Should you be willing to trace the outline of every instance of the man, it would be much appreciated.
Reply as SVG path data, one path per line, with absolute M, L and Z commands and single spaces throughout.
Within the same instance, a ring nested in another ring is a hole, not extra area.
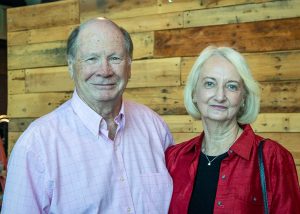
M 71 99 L 49 114 L 32 123 L 20 138 L 14 148 L 10 159 L 2 213 L 103 213 L 107 214 L 132 213 L 167 213 L 172 192 L 172 181 L 165 167 L 164 150 L 174 142 L 167 126 L 156 113 L 142 105 L 123 100 L 122 95 L 130 77 L 131 63 L 133 47 L 129 34 L 108 19 L 98 18 L 86 22 L 72 32 L 68 40 L 67 50 L 69 71 L 75 83 L 76 89 Z

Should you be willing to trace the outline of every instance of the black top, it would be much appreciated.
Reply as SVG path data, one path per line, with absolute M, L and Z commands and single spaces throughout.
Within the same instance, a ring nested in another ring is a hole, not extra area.
M 200 212 L 203 214 L 212 214 L 213 212 L 215 199 L 217 188 L 218 181 L 221 162 L 224 158 L 228 156 L 227 152 L 221 155 L 220 155 L 214 160 L 215 156 L 207 156 L 210 161 L 212 161 L 210 166 L 208 165 L 208 161 L 204 154 L 201 152 L 199 159 L 199 162 L 193 190 L 189 205 L 188 214 L 199 214 Z

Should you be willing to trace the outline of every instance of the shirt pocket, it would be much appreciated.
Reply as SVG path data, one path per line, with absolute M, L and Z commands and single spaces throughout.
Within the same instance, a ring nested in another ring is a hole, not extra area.
M 239 213 L 248 214 L 246 213 L 253 214 L 251 213 L 263 214 L 264 207 L 264 203 L 262 193 L 262 191 L 260 187 L 248 187 L 242 186 L 236 190 L 235 199 L 235 212 L 233 213 Z M 268 197 L 268 204 L 270 210 L 271 200 L 271 193 L 269 192 L 267 193 Z
M 143 193 L 142 192 L 143 203 L 145 204 L 147 212 L 145 213 L 153 213 L 157 214 L 162 213 L 166 213 L 168 212 L 169 204 L 171 199 L 173 186 L 172 184 L 172 180 L 169 174 L 167 173 L 150 173 L 148 174 L 141 174 L 140 176 Z

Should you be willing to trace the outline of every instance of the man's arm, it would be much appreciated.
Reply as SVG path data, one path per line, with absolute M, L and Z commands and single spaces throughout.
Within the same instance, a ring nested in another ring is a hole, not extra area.
M 43 162 L 35 153 L 29 150 L 24 145 L 16 145 L 10 157 L 8 167 L 8 171 L 5 189 L 3 202 L 2 209 L 2 214 L 9 213 L 7 214 L 15 213 L 13 214 L 24 213 L 46 213 L 46 210 L 49 209 L 49 198 L 47 192 L 48 191 L 45 184 L 45 170 Z

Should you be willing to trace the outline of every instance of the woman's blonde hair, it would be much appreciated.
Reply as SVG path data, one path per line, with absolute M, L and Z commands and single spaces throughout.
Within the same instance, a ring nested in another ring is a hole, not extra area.
M 241 124 L 246 124 L 254 122 L 259 112 L 260 104 L 260 90 L 258 82 L 254 79 L 248 66 L 246 61 L 242 55 L 238 52 L 231 48 L 227 47 L 221 47 L 209 46 L 203 50 L 195 62 L 188 77 L 187 82 L 184 93 L 184 101 L 185 107 L 187 111 L 192 117 L 196 119 L 200 119 L 201 115 L 196 103 L 193 102 L 193 98 L 198 80 L 202 69 L 203 64 L 211 57 L 215 55 L 221 56 L 228 60 L 236 69 L 244 83 L 245 90 L 244 101 L 237 116 L 237 121 Z

